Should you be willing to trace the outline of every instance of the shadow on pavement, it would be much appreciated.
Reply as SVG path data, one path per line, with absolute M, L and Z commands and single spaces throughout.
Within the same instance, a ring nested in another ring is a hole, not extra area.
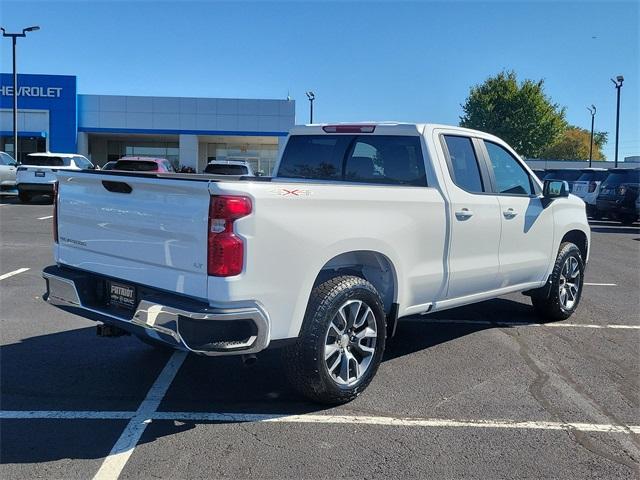
M 166 362 L 169 352 L 156 350 L 132 337 L 97 338 L 92 327 L 29 338 L 0 348 L 0 376 L 1 406 L 3 410 L 124 410 L 135 411 Z M 160 405 L 158 411 L 300 414 L 321 411 L 330 407 L 307 402 L 292 390 L 284 375 L 279 350 L 269 350 L 260 354 L 258 363 L 251 367 L 243 367 L 238 357 L 187 357 Z M 96 459 L 106 455 L 126 424 L 127 420 L 3 420 L 0 441 L 0 457 L 3 463 L 35 463 L 69 458 Z M 424 317 L 417 321 L 401 321 L 395 338 L 389 342 L 383 361 L 387 361 L 493 327 L 489 325 L 435 323 L 428 320 L 479 320 L 520 322 L 524 325 L 538 321 L 529 305 L 506 299 L 497 299 Z M 154 430 L 168 435 L 195 428 L 196 422 L 174 422 L 174 426 Z M 159 436 L 147 434 L 141 442 L 152 442 Z

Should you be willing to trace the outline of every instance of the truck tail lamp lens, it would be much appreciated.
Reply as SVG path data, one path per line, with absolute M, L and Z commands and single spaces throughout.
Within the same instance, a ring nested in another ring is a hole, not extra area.
M 53 234 L 54 242 L 58 244 L 58 182 L 56 181 L 53 185 L 53 216 L 52 220 L 53 226 Z
M 226 277 L 240 274 L 243 268 L 244 254 L 244 241 L 233 232 L 233 225 L 235 221 L 252 213 L 252 203 L 248 197 L 240 196 L 212 196 L 210 200 L 208 234 L 208 275 Z
M 376 126 L 374 125 L 328 125 L 323 127 L 323 130 L 327 133 L 374 133 Z

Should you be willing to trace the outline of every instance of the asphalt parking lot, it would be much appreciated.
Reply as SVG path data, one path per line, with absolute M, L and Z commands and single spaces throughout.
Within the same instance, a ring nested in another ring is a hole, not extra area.
M 205 358 L 155 350 L 132 337 L 98 338 L 94 324 L 43 303 L 44 283 L 39 272 L 51 262 L 51 206 L 45 203 L 24 205 L 7 198 L 0 201 L 0 478 L 38 478 L 266 478 L 637 478 L 640 459 L 640 228 L 604 221 L 592 224 L 592 250 L 582 302 L 577 314 L 563 322 L 539 326 L 526 297 L 513 295 L 476 305 L 403 321 L 372 384 L 362 396 L 346 406 L 331 409 L 308 403 L 294 394 L 283 379 L 278 352 L 265 352 L 254 367 L 244 368 L 237 358 Z

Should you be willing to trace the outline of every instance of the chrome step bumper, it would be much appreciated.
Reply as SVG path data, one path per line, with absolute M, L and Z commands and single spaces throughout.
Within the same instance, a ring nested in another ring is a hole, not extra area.
M 97 305 L 92 297 L 96 282 L 107 280 L 103 277 L 83 271 L 55 266 L 44 268 L 43 275 L 47 285 L 46 301 L 89 319 L 100 321 L 117 327 L 139 336 L 144 335 L 172 347 L 202 355 L 213 356 L 256 353 L 264 349 L 269 345 L 270 333 L 268 316 L 259 306 L 225 309 L 212 308 L 207 305 L 187 299 L 181 299 L 174 295 L 158 292 L 141 299 L 135 310 L 128 314 L 112 309 L 107 305 Z M 242 338 L 227 338 L 236 326 L 245 334 Z

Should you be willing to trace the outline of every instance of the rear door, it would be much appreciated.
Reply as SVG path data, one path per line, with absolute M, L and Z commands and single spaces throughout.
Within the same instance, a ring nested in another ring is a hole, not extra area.
M 492 188 L 498 200 L 501 213 L 501 236 L 499 253 L 500 269 L 500 283 L 502 287 L 542 281 L 547 271 L 552 253 L 554 224 L 553 219 L 553 208 L 545 208 L 542 203 L 542 198 L 537 184 L 513 153 L 500 144 L 484 140 L 483 145 L 491 175 Z
M 470 137 L 452 133 L 442 133 L 440 139 L 447 161 L 449 180 L 447 185 L 450 201 L 450 215 L 451 232 L 449 256 L 449 281 L 447 298 L 451 299 L 490 291 L 499 287 L 499 253 L 501 221 L 500 205 L 495 195 L 491 193 L 487 169 L 479 154 L 479 140 Z

